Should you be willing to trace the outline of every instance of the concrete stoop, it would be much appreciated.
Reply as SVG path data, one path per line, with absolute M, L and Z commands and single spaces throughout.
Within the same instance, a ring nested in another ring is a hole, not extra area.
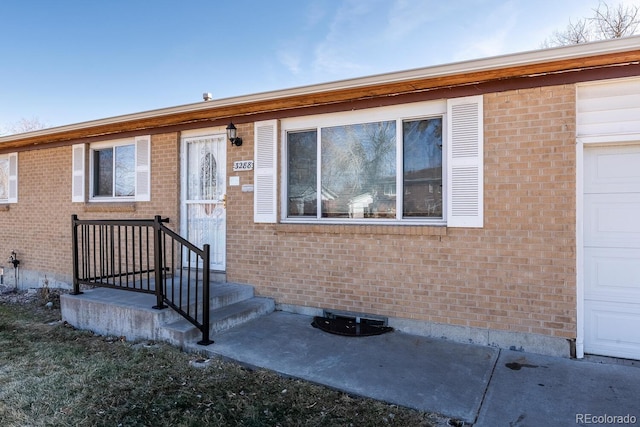
M 202 334 L 196 327 L 171 308 L 159 310 L 151 308 L 157 303 L 154 295 L 138 293 L 107 288 L 95 288 L 78 295 L 61 295 L 62 320 L 79 329 L 88 330 L 101 335 L 116 336 L 123 336 L 129 341 L 144 340 L 163 341 L 183 348 L 202 339 Z M 253 286 L 239 284 L 215 282 L 211 285 L 210 338 L 215 340 L 215 334 L 274 311 L 276 306 L 272 299 L 255 297 Z

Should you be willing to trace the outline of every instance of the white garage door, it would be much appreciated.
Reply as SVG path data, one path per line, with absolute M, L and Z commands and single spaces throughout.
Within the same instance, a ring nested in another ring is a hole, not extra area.
M 635 359 L 640 359 L 640 144 L 609 147 L 585 147 L 584 178 L 584 241 L 585 319 L 585 353 Z

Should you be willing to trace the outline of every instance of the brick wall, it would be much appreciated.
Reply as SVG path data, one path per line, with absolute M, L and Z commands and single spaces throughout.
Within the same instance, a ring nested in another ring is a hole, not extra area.
M 239 187 L 230 189 L 227 278 L 255 285 L 258 293 L 274 297 L 278 303 L 361 312 L 456 325 L 571 338 L 576 335 L 575 263 L 575 88 L 569 85 L 489 94 L 484 97 L 485 161 L 485 226 L 481 229 L 404 226 L 253 224 L 252 193 L 241 193 Z M 231 148 L 229 161 L 245 152 L 252 157 L 252 138 L 247 137 L 252 129 L 242 128 L 242 135 L 247 135 L 241 152 Z
M 447 324 L 569 338 L 575 337 L 576 319 L 575 278 L 575 88 L 571 85 L 488 94 L 484 96 L 485 226 L 481 229 L 410 226 L 264 224 L 253 223 L 253 192 L 242 192 L 243 184 L 253 184 L 253 172 L 233 172 L 233 161 L 254 159 L 253 123 L 236 125 L 244 143 L 241 147 L 227 147 L 227 175 L 240 177 L 240 185 L 227 187 L 227 280 L 255 284 L 257 293 L 275 298 L 278 303 L 368 313 Z M 171 218 L 171 226 L 179 230 L 180 175 L 179 170 L 179 133 L 152 136 L 152 201 L 118 204 L 71 203 L 71 146 L 22 152 L 19 156 L 19 203 L 0 209 L 0 265 L 8 269 L 6 259 L 14 248 L 22 262 L 21 267 L 38 275 L 51 274 L 62 279 L 71 277 L 70 217 L 74 212 L 82 218 L 147 218 L 157 214 Z
M 5 266 L 5 281 L 12 274 L 13 268 L 7 261 L 12 249 L 17 252 L 23 279 L 22 287 L 36 286 L 46 276 L 48 280 L 56 280 L 70 283 L 72 271 L 71 250 L 71 214 L 77 214 L 81 219 L 138 218 L 152 218 L 155 214 L 171 218 L 170 226 L 178 228 L 179 220 L 178 198 L 180 181 L 178 175 L 179 165 L 178 134 L 172 133 L 152 137 L 152 161 L 151 165 L 152 195 L 150 202 L 120 203 L 71 203 L 72 156 L 71 146 L 19 152 L 19 198 L 17 204 L 6 205 L 0 212 L 0 266 Z

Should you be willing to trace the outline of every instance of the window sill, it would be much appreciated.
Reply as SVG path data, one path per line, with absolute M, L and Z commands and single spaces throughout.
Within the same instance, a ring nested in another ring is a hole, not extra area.
M 90 202 L 84 204 L 83 211 L 86 213 L 92 213 L 123 212 L 121 213 L 136 212 L 136 202 Z
M 444 225 L 424 225 L 408 224 L 404 225 L 390 224 L 333 224 L 285 223 L 279 223 L 275 225 L 275 232 L 284 234 L 293 233 L 313 233 L 334 234 L 373 235 L 400 235 L 423 236 L 446 236 L 448 228 Z

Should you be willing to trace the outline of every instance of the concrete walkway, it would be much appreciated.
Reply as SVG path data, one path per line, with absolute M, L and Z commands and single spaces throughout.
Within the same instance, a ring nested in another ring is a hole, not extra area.
M 640 425 L 640 367 L 550 357 L 409 335 L 397 331 L 373 337 L 345 337 L 326 333 L 311 326 L 312 317 L 282 312 L 276 312 L 213 337 L 215 343 L 205 349 L 211 354 L 227 358 L 255 367 L 265 368 L 282 374 L 315 382 L 353 394 L 377 399 L 423 411 L 434 412 L 477 426 L 532 426 L 619 425 L 626 420 L 628 425 Z M 202 351 L 204 347 L 194 346 L 193 350 Z

